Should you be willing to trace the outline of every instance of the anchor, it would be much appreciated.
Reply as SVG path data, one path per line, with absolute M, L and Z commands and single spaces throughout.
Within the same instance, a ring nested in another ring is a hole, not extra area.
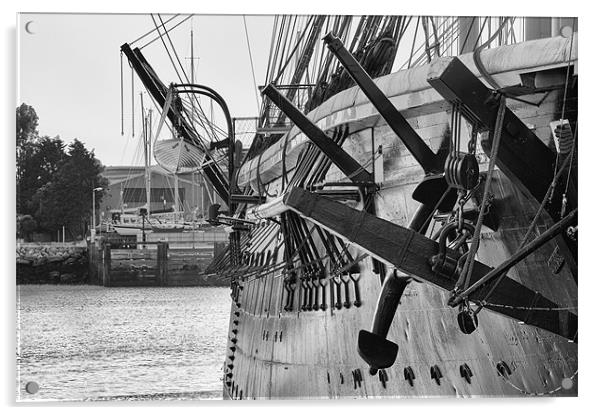
M 371 331 L 364 330 L 360 330 L 358 338 L 358 351 L 362 359 L 370 365 L 369 373 L 373 376 L 377 373 L 379 369 L 384 369 L 392 366 L 396 359 L 398 349 L 398 345 L 386 338 L 397 309 L 400 300 L 404 290 L 411 280 L 409 277 L 401 277 L 397 275 L 397 270 L 393 270 L 385 279 L 378 300 L 373 320 Z

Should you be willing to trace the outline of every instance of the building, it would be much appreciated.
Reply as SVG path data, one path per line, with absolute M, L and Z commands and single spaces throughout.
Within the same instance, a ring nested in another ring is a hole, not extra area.
M 196 209 L 196 218 L 202 218 L 207 216 L 207 211 L 210 204 L 218 203 L 225 207 L 226 205 L 206 181 L 201 172 L 195 172 L 175 175 L 159 166 L 155 165 L 150 167 L 150 212 L 164 212 L 179 211 L 184 212 L 184 217 L 191 219 Z M 107 166 L 102 174 L 109 182 L 108 191 L 103 198 L 99 211 L 97 219 L 102 220 L 110 217 L 110 211 L 143 207 L 146 203 L 145 170 L 144 166 Z M 179 204 L 175 205 L 178 198 Z

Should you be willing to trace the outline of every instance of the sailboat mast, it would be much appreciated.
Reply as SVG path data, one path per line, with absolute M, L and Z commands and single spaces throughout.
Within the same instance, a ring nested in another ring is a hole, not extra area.
M 150 167 L 151 161 L 151 148 L 152 126 L 152 109 L 148 109 L 147 124 L 146 145 L 145 147 L 147 155 L 147 159 L 145 171 L 145 182 L 147 202 L 147 211 L 150 216 L 151 211 L 150 206 L 151 208 L 151 171 Z
M 145 116 L 143 100 L 143 94 L 141 91 L 140 95 L 142 116 L 143 134 L 143 139 L 145 171 L 145 180 L 146 200 L 145 207 L 149 215 L 150 213 L 150 195 L 151 191 L 150 186 L 150 158 L 149 143 L 150 141 L 148 135 L 148 120 L 146 116 Z

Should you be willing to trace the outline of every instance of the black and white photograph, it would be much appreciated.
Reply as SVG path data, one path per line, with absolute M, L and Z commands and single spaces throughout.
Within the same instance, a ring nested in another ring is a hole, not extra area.
M 133 13 L 23 10 L 16 14 L 16 124 L 15 167 L 7 186 L 15 184 L 16 244 L 9 234 L 16 258 L 15 305 L 16 348 L 10 350 L 16 371 L 12 399 L 18 404 L 169 402 L 220 400 L 275 400 L 578 397 L 578 156 L 579 17 L 567 5 L 564 16 L 541 9 L 539 15 L 489 15 L 409 14 L 399 5 L 395 13 L 347 13 L 343 8 L 327 13 L 207 13 L 199 6 L 189 12 L 148 11 Z

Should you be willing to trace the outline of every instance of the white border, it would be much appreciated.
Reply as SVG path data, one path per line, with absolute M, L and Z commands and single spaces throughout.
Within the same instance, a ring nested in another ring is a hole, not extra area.
M 12 412 L 15 408 L 15 370 L 14 354 L 15 346 L 14 229 L 15 198 L 14 181 L 14 110 L 16 106 L 16 29 L 16 12 L 98 12 L 105 13 L 180 12 L 196 12 L 206 14 L 272 14 L 276 13 L 381 14 L 486 15 L 578 15 L 579 23 L 580 133 L 585 140 L 579 150 L 579 162 L 581 206 L 581 249 L 579 313 L 581 317 L 579 340 L 579 398 L 549 399 L 411 400 L 389 401 L 293 402 L 179 403 L 178 411 L 210 412 L 279 413 L 303 413 L 319 409 L 343 414 L 373 411 L 417 411 L 431 413 L 450 413 L 472 411 L 506 414 L 510 411 L 573 414 L 590 411 L 598 402 L 601 382 L 600 331 L 599 310 L 601 287 L 600 254 L 592 250 L 597 249 L 600 217 L 599 200 L 602 133 L 600 135 L 600 52 L 598 27 L 600 18 L 593 6 L 585 6 L 585 2 L 505 0 L 500 2 L 469 1 L 459 2 L 436 0 L 417 2 L 398 0 L 331 1 L 305 0 L 294 2 L 279 0 L 212 2 L 200 0 L 164 1 L 154 0 L 132 3 L 110 0 L 85 4 L 74 0 L 32 1 L 5 0 L 1 6 L 3 60 L 2 69 L 3 96 L 2 105 L 3 147 L 1 165 L 4 203 L 0 204 L 3 221 L 2 261 L 4 265 L 2 293 L 2 355 L 5 360 L 1 376 L 4 406 Z M 89 405 L 83 410 L 93 412 L 142 410 L 146 412 L 163 414 L 169 404 L 153 402 L 127 405 L 105 404 Z M 81 412 L 80 408 L 52 405 L 43 412 Z M 18 405 L 27 412 L 38 409 L 39 405 Z

